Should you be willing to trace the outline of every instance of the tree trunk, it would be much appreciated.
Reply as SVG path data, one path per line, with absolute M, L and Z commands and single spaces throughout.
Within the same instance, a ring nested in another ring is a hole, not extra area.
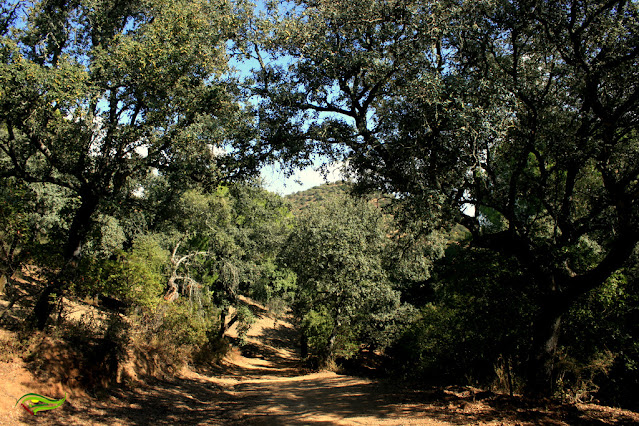
M 326 350 L 322 360 L 323 366 L 329 366 L 334 360 L 334 350 L 335 342 L 337 335 L 337 327 L 334 327 L 329 338 Z
M 82 247 L 90 230 L 93 215 L 97 209 L 99 201 L 98 197 L 92 193 L 81 196 L 82 201 L 80 207 L 76 210 L 69 232 L 63 253 L 66 263 L 72 263 L 80 259 Z
M 514 389 L 513 385 L 512 372 L 510 359 L 510 355 L 508 355 L 504 357 L 504 365 L 507 381 L 508 390 L 511 397 L 514 395 Z
M 61 287 L 62 280 L 55 279 L 55 282 L 49 284 L 40 294 L 34 308 L 33 315 L 35 321 L 35 325 L 38 330 L 43 330 L 53 310 L 53 306 L 50 299 L 53 294 L 57 294 Z
M 220 315 L 220 327 L 219 331 L 218 336 L 221 340 L 223 338 L 227 328 L 226 327 L 226 320 L 228 313 L 228 307 L 223 307 L 221 312 Z
M 339 306 L 336 311 L 334 322 L 334 326 L 329 337 L 328 341 L 327 346 L 323 355 L 322 360 L 323 365 L 326 366 L 330 365 L 334 359 L 335 341 L 339 330 L 341 326 L 340 316 L 341 312 L 341 306 Z
M 308 344 L 308 337 L 306 333 L 306 330 L 302 329 L 300 339 L 300 343 L 301 349 L 300 347 L 301 354 L 301 358 L 305 360 L 308 356 L 309 349 Z
M 533 326 L 533 334 L 532 345 L 527 368 L 527 383 L 528 393 L 534 396 L 543 397 L 551 396 L 554 390 L 554 363 L 560 335 L 560 330 L 562 314 L 560 310 L 552 308 L 548 309 L 543 309 L 538 315 Z
M 91 218 L 97 209 L 99 200 L 95 195 L 91 194 L 82 196 L 82 201 L 80 207 L 76 211 L 69 232 L 63 253 L 64 259 L 64 264 L 59 272 L 52 282 L 47 285 L 38 298 L 34 307 L 32 316 L 37 330 L 43 330 L 53 310 L 53 306 L 51 302 L 51 296 L 55 294 L 60 297 L 64 291 L 67 282 L 71 278 L 77 267 L 77 262 L 81 255 L 81 250 L 89 232 L 92 221 Z

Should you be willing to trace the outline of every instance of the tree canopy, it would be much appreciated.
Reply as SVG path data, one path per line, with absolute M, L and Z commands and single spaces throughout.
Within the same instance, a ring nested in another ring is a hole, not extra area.
M 315 355 L 319 355 L 321 363 L 330 363 L 338 353 L 349 353 L 354 345 L 393 340 L 385 335 L 387 325 L 396 317 L 400 306 L 398 291 L 394 290 L 383 265 L 384 255 L 391 241 L 386 236 L 387 227 L 380 210 L 365 201 L 339 196 L 313 205 L 300 216 L 280 256 L 284 265 L 296 273 L 298 284 L 293 305 L 295 314 L 301 322 L 304 346 L 308 345 Z
M 60 2 L 44 1 L 31 4 L 25 22 L 12 28 L 2 39 L 2 156 L 4 176 L 16 176 L 28 182 L 45 182 L 66 188 L 79 198 L 80 204 L 70 231 L 65 256 L 70 257 L 78 250 L 92 214 L 106 203 L 131 195 L 133 182 L 153 170 L 168 170 L 187 179 L 204 182 L 216 178 L 220 172 L 214 153 L 231 134 L 227 132 L 241 113 L 231 84 L 222 78 L 228 68 L 225 44 L 234 25 L 230 3 L 188 2 L 121 2 L 114 4 L 95 2 Z

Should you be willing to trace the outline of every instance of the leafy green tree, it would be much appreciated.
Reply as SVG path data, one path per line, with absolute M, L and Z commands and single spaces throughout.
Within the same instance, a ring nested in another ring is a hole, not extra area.
M 368 326 L 382 330 L 392 319 L 400 305 L 398 292 L 393 289 L 382 264 L 384 251 L 388 241 L 385 222 L 381 212 L 367 202 L 342 196 L 312 206 L 304 211 L 281 253 L 281 262 L 296 273 L 298 287 L 294 303 L 294 311 L 302 325 L 303 340 L 323 363 L 329 362 L 339 353 L 350 355 L 361 343 L 374 343 L 376 336 L 365 332 Z
M 162 239 L 162 246 L 170 253 L 165 260 L 166 273 L 162 287 L 165 301 L 173 302 L 182 297 L 194 310 L 205 311 L 212 305 L 222 306 L 222 324 L 229 304 L 235 304 L 239 283 L 242 250 L 234 238 L 233 207 L 228 187 L 221 186 L 214 192 L 206 192 L 196 189 L 185 189 L 173 191 L 168 179 L 162 176 L 157 176 L 141 201 L 142 210 L 149 214 L 146 234 Z
M 463 221 L 475 236 L 476 244 L 516 258 L 527 274 L 529 285 L 537 289 L 537 311 L 533 333 L 533 344 L 527 376 L 532 391 L 547 391 L 552 384 L 553 358 L 559 338 L 561 319 L 582 296 L 599 287 L 628 260 L 639 239 L 636 227 L 639 215 L 636 202 L 639 152 L 636 135 L 639 122 L 636 115 L 639 104 L 636 65 L 639 61 L 639 52 L 630 47 L 639 39 L 639 10 L 636 3 L 577 2 L 567 1 L 559 4 L 504 2 L 480 15 L 478 26 L 484 37 L 479 43 L 459 47 L 461 63 L 480 87 L 488 70 L 498 89 L 478 97 L 478 102 L 498 100 L 508 115 L 501 114 L 507 128 L 490 130 L 498 139 L 484 136 L 482 142 L 474 147 L 481 157 L 472 168 L 472 178 L 467 178 L 465 187 L 477 209 L 490 208 L 504 225 L 501 229 L 482 230 L 481 214 Z
M 153 170 L 164 173 L 180 185 L 195 181 L 213 188 L 228 168 L 218 167 L 223 160 L 215 155 L 215 147 L 248 135 L 250 123 L 238 102 L 234 83 L 223 76 L 228 72 L 226 44 L 234 29 L 241 25 L 227 1 L 137 1 L 111 2 L 98 0 L 66 1 L 41 0 L 29 5 L 18 1 L 27 20 L 18 23 L 10 6 L 3 6 L 0 48 L 0 176 L 14 176 L 25 182 L 43 182 L 68 189 L 78 201 L 62 248 L 63 272 L 80 256 L 97 213 L 106 213 L 135 190 L 134 181 Z M 58 279 L 44 290 L 36 307 L 37 326 L 43 328 L 50 313 L 49 296 L 64 289 L 63 279 Z
M 351 2 L 300 2 L 283 17 L 277 30 L 271 32 L 272 54 L 283 52 L 291 58 L 290 72 L 265 64 L 260 73 L 258 92 L 264 97 L 263 116 L 283 124 L 268 135 L 279 145 L 287 128 L 290 148 L 305 152 L 325 147 L 329 154 L 341 149 L 360 185 L 396 194 L 407 217 L 416 217 L 432 227 L 463 223 L 472 234 L 474 245 L 516 260 L 522 269 L 523 288 L 536 290 L 533 338 L 526 377 L 531 392 L 549 392 L 562 316 L 586 293 L 598 287 L 627 261 L 639 239 L 638 224 L 639 154 L 638 131 L 639 7 L 636 2 L 574 1 L 465 1 L 393 2 L 370 0 Z M 464 214 L 471 205 L 475 213 Z
M 218 187 L 215 192 L 198 189 L 174 189 L 165 176 L 154 176 L 144 183 L 145 190 L 139 201 L 139 207 L 146 215 L 146 235 L 160 235 L 164 240 L 164 246 L 170 253 L 167 266 L 168 273 L 165 288 L 165 300 L 174 301 L 182 296 L 192 304 L 212 304 L 221 308 L 220 333 L 224 334 L 228 326 L 226 317 L 231 306 L 238 307 L 240 294 L 255 296 L 265 303 L 272 299 L 290 300 L 295 281 L 292 272 L 279 269 L 274 261 L 289 231 L 290 213 L 282 198 L 261 188 L 257 181 Z
M 234 236 L 243 253 L 243 273 L 240 281 L 240 291 L 244 294 L 255 296 L 259 300 L 265 303 L 274 302 L 289 303 L 295 288 L 295 277 L 290 270 L 278 267 L 275 260 L 284 245 L 291 230 L 293 219 L 289 205 L 278 195 L 267 191 L 260 187 L 260 181 L 256 182 L 229 186 L 233 209 L 233 221 L 235 228 Z

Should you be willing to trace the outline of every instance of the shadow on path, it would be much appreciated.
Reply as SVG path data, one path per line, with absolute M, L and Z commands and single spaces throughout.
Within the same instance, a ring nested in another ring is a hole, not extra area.
M 455 395 L 455 390 L 441 390 L 413 391 L 378 382 L 363 382 L 357 378 L 326 373 L 318 373 L 286 379 L 240 382 L 228 388 L 219 386 L 208 380 L 184 379 L 169 381 L 156 380 L 137 390 L 116 390 L 107 398 L 87 406 L 69 403 L 61 410 L 30 418 L 29 424 L 75 425 L 103 424 L 118 425 L 228 425 L 387 424 L 450 424 L 455 425 L 478 424 L 512 424 L 582 425 L 637 424 L 632 418 L 601 419 L 601 412 L 593 413 L 570 406 L 551 406 L 541 407 L 525 403 L 518 399 L 495 395 L 480 399 L 471 396 L 461 397 Z

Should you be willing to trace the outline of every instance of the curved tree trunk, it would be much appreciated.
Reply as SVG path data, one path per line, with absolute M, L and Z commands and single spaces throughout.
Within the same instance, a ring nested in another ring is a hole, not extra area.
M 225 333 L 227 329 L 226 324 L 226 320 L 228 313 L 228 307 L 223 307 L 220 313 L 220 327 L 218 335 L 219 339 L 223 338 Z
M 53 306 L 51 298 L 54 294 L 59 297 L 65 289 L 67 281 L 77 267 L 77 263 L 81 255 L 81 250 L 89 232 L 92 221 L 91 218 L 97 209 L 99 201 L 97 197 L 91 194 L 83 196 L 80 207 L 76 211 L 69 232 L 63 253 L 64 259 L 64 265 L 52 282 L 48 284 L 39 296 L 34 307 L 33 313 L 34 325 L 39 331 L 44 329 L 53 310 Z
M 584 295 L 602 285 L 616 271 L 621 268 L 630 256 L 637 243 L 637 233 L 629 229 L 624 234 L 620 235 L 613 244 L 607 255 L 597 266 L 582 274 L 551 274 L 545 278 L 551 283 L 549 293 L 544 295 L 540 303 L 540 311 L 537 315 L 533 326 L 532 349 L 529 359 L 527 371 L 527 380 L 529 392 L 537 396 L 551 396 L 554 389 L 554 360 L 558 346 L 562 316 Z

